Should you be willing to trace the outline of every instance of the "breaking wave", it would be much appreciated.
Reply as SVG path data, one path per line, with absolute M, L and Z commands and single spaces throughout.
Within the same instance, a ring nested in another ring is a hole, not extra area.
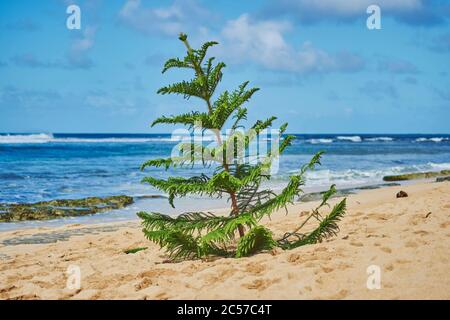
M 333 139 L 328 139 L 322 138 L 324 139 L 310 139 L 306 141 L 312 144 L 325 144 L 332 143 L 333 141 Z
M 367 138 L 363 140 L 368 141 L 373 141 L 371 142 L 380 141 L 386 142 L 389 141 L 393 141 L 394 139 L 390 137 L 376 137 L 372 138 Z
M 449 138 L 443 137 L 434 137 L 430 138 L 420 137 L 422 138 L 418 138 L 414 141 L 419 142 L 437 142 L 435 143 L 449 140 Z
M 339 140 L 346 141 L 357 142 L 361 142 L 362 140 L 360 136 L 337 136 L 338 141 Z
M 306 178 L 306 185 L 310 187 L 321 187 L 328 186 L 331 184 L 336 184 L 341 187 L 349 187 L 361 185 L 383 183 L 383 177 L 389 175 L 397 175 L 407 173 L 441 170 L 450 170 L 450 163 L 434 163 L 431 162 L 419 165 L 397 166 L 386 168 L 363 170 L 353 169 L 339 170 L 321 169 L 323 170 L 308 171 L 305 176 Z M 294 170 L 289 173 L 297 173 L 299 170 Z
M 0 144 L 31 144 L 54 143 L 134 143 L 157 142 L 179 142 L 184 138 L 180 136 L 168 137 L 119 137 L 91 138 L 67 137 L 54 137 L 53 134 L 40 133 L 38 134 L 12 134 L 0 135 Z M 203 141 L 213 141 L 212 137 L 203 137 Z
M 17 135 L 9 135 L 11 134 L 4 135 L 0 135 L 0 144 L 11 144 L 32 143 L 47 143 L 53 141 L 54 139 L 53 135 L 51 134 L 40 133 L 40 134 Z

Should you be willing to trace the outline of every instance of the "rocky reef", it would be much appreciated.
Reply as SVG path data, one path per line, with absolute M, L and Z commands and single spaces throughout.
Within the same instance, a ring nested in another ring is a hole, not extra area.
M 441 170 L 443 171 L 428 172 L 408 173 L 409 174 L 395 175 L 387 176 L 383 177 L 384 182 L 385 181 L 401 181 L 410 180 L 421 179 L 425 179 L 444 176 L 450 175 L 450 170 Z
M 443 176 L 445 177 L 440 177 L 436 178 L 436 182 L 439 182 L 450 181 L 450 176 Z
M 57 218 L 68 217 L 81 216 L 123 208 L 133 203 L 133 198 L 125 195 L 117 195 L 119 196 L 101 197 L 91 197 L 80 199 L 64 199 L 41 202 L 33 203 L 17 203 L 19 204 L 0 203 L 0 222 L 12 222 L 30 220 L 48 220 Z

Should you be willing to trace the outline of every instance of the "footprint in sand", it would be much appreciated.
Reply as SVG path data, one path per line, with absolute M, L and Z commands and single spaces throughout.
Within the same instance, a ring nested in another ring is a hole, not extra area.
M 138 277 L 142 278 L 147 277 L 166 276 L 172 276 L 176 274 L 178 274 L 174 271 L 169 269 L 154 269 L 152 270 L 144 271 L 138 274 Z
M 34 294 L 23 294 L 25 295 L 20 295 L 9 298 L 12 300 L 41 300 L 41 299 L 38 295 Z
M 52 284 L 45 281 L 39 280 L 32 280 L 32 283 L 37 286 L 44 289 L 50 289 L 52 286 Z
M 423 223 L 424 219 L 426 219 L 426 215 L 425 215 L 421 213 L 420 214 L 416 214 L 411 217 L 408 222 L 409 225 L 413 225 L 415 226 L 419 224 Z
M 254 274 L 259 274 L 266 270 L 266 268 L 263 264 L 255 262 L 253 262 L 246 265 L 245 271 Z
M 107 288 L 111 283 L 110 279 L 106 280 L 107 279 L 95 280 L 95 277 L 93 280 L 89 280 L 91 284 L 91 287 L 96 289 L 99 290 L 103 290 Z
M 280 278 L 276 278 L 278 279 L 257 279 L 250 283 L 245 283 L 241 285 L 243 287 L 249 289 L 254 289 L 260 291 L 261 291 L 267 288 L 273 284 L 279 282 L 280 280 Z
M 395 262 L 399 264 L 404 264 L 411 263 L 411 262 L 410 260 L 402 259 L 397 259 Z
M 290 280 L 295 279 L 297 276 L 297 274 L 290 272 L 287 273 L 287 278 Z
M 237 272 L 237 270 L 233 269 L 222 268 L 218 269 L 215 269 L 215 271 L 211 273 L 206 274 L 204 277 L 204 282 L 208 285 L 212 285 L 216 283 L 220 283 L 224 281 L 225 279 L 230 278 L 233 274 Z
M 300 254 L 293 253 L 288 256 L 287 261 L 292 264 L 299 264 L 303 262 L 303 261 Z
M 359 247 L 363 247 L 365 245 L 363 243 L 359 242 L 350 242 L 350 245 Z
M 416 248 L 418 246 L 417 243 L 411 240 L 409 242 L 408 240 L 405 244 L 405 247 L 412 248 Z
M 16 289 L 18 288 L 14 285 L 12 285 L 7 287 L 1 288 L 0 289 L 0 294 L 9 292 L 15 289 Z
M 144 278 L 142 281 L 135 285 L 135 286 L 136 291 L 139 291 L 148 287 L 152 285 L 153 285 L 153 281 L 149 278 Z
M 392 253 L 392 250 L 388 247 L 381 247 L 380 249 L 384 252 L 388 253 Z
M 394 266 L 391 262 L 391 264 L 388 264 L 385 268 L 385 270 L 389 271 L 393 271 L 394 270 Z
M 323 266 L 321 267 L 323 272 L 328 273 L 332 272 L 333 270 L 334 272 L 334 268 L 330 267 Z
M 389 220 L 392 216 L 390 215 L 380 215 L 375 218 L 376 220 L 385 221 Z
M 78 291 L 79 293 L 71 297 L 76 300 L 96 300 L 100 298 L 100 293 L 97 291 L 99 290 L 91 289 L 87 289 Z
M 333 295 L 326 297 L 326 299 L 333 300 L 344 299 L 348 294 L 348 290 L 342 289 L 344 290 L 341 290 L 337 293 Z
M 166 293 L 162 292 L 164 293 L 160 293 L 154 297 L 157 299 L 160 300 L 168 300 L 169 298 L 169 297 Z
M 440 224 L 440 228 L 444 228 L 444 229 L 448 227 L 450 225 L 450 221 L 448 221 Z

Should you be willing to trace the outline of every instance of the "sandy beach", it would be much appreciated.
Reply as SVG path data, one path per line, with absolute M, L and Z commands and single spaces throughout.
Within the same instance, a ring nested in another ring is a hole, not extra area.
M 450 299 L 450 182 L 421 182 L 415 184 L 363 191 L 348 197 L 348 211 L 341 223 L 338 236 L 320 244 L 301 247 L 290 251 L 278 250 L 240 259 L 220 259 L 208 261 L 189 261 L 170 263 L 164 253 L 144 238 L 138 221 L 126 223 L 94 225 L 72 225 L 56 228 L 40 228 L 0 233 L 0 299 L 7 299 Z M 288 215 L 283 212 L 274 215 L 267 224 L 278 236 L 294 228 L 299 223 L 299 217 L 315 206 L 314 201 L 290 206 Z M 68 276 L 67 271 L 70 266 L 78 266 L 81 273 L 81 289 L 70 289 L 66 287 Z M 369 266 L 379 266 L 381 273 L 381 288 L 368 290 L 367 283 Z M 133 254 L 125 254 L 123 250 L 145 246 L 149 249 Z M 396 192 L 405 190 L 409 196 L 405 198 L 396 198 Z

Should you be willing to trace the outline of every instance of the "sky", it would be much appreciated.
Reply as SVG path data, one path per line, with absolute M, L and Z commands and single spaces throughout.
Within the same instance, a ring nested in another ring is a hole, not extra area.
M 93 133 L 147 133 L 170 132 L 178 127 L 166 126 L 150 127 L 151 121 L 159 116 L 206 109 L 200 100 L 156 94 L 157 88 L 177 81 L 190 79 L 193 75 L 177 70 L 161 74 L 162 65 L 168 58 L 184 56 L 185 51 L 177 36 L 180 31 L 187 33 L 193 46 L 200 46 L 204 41 L 213 40 L 220 42 L 210 53 L 227 64 L 218 92 L 232 90 L 245 81 L 261 89 L 248 104 L 250 122 L 274 115 L 279 119 L 278 125 L 287 121 L 291 133 L 450 133 L 450 1 L 424 0 L 320 0 L 211 1 L 189 0 L 162 1 L 150 0 L 39 0 L 0 1 L 0 132 Z M 81 29 L 68 29 L 66 8 L 72 4 L 79 5 L 81 12 Z M 367 6 L 377 4 L 381 11 L 381 29 L 368 29 L 366 23 L 368 17 Z

